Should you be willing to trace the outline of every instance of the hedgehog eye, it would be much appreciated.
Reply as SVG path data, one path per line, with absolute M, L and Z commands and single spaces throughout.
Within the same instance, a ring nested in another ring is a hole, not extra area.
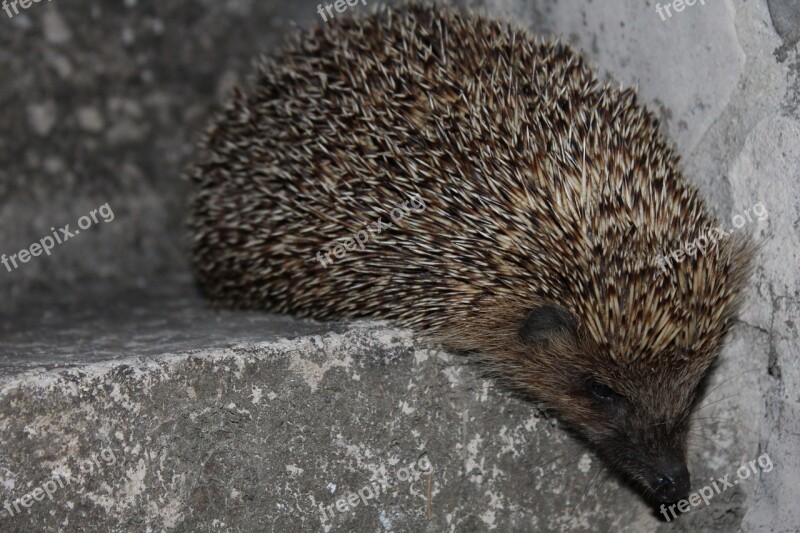
M 617 398 L 619 395 L 606 385 L 594 379 L 590 378 L 587 382 L 587 386 L 592 396 L 601 401 L 608 401 Z

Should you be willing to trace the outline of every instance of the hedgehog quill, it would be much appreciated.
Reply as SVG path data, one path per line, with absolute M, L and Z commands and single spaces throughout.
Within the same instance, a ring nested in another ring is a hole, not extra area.
M 669 276 L 658 276 L 657 255 L 692 240 L 716 221 L 695 189 L 682 178 L 677 155 L 661 133 L 655 116 L 637 101 L 635 91 L 601 84 L 582 56 L 565 44 L 533 38 L 508 24 L 439 7 L 411 4 L 361 17 L 339 19 L 308 31 L 276 56 L 262 59 L 249 91 L 236 91 L 207 132 L 201 156 L 190 172 L 195 187 L 190 224 L 197 277 L 206 294 L 222 304 L 324 319 L 367 317 L 391 319 L 452 350 L 476 355 L 492 374 L 558 412 L 562 419 L 589 441 L 609 465 L 640 486 L 646 497 L 659 502 L 677 501 L 691 490 L 686 454 L 690 415 L 700 387 L 734 321 L 754 255 L 749 238 L 736 235 L 721 240 L 712 250 L 675 265 Z M 363 250 L 352 251 L 324 268 L 314 256 L 343 237 L 353 235 L 411 196 L 425 197 L 426 209 L 385 230 Z

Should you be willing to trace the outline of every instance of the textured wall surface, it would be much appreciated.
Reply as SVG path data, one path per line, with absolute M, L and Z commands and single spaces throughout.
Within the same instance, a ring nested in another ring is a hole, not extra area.
M 767 207 L 769 218 L 745 226 L 763 243 L 740 320 L 722 355 L 697 420 L 689 461 L 695 490 L 768 453 L 772 465 L 669 523 L 606 470 L 593 454 L 530 403 L 505 392 L 456 357 L 419 344 L 410 332 L 368 322 L 325 324 L 255 313 L 218 312 L 208 309 L 191 284 L 182 224 L 187 184 L 178 179 L 206 122 L 234 85 L 246 81 L 254 54 L 272 49 L 289 29 L 319 21 L 314 1 L 272 2 L 251 0 L 93 1 L 34 3 L 10 19 L 0 11 L 0 254 L 12 254 L 108 202 L 115 216 L 10 272 L 0 264 L 0 528 L 4 531 L 596 531 L 796 531 L 800 518 L 800 369 L 798 321 L 800 311 L 800 8 L 795 0 L 705 0 L 661 20 L 654 3 L 635 0 L 489 0 L 466 3 L 495 17 L 508 17 L 538 33 L 561 37 L 579 46 L 600 70 L 623 84 L 636 84 L 683 156 L 685 170 L 726 225 L 760 201 Z M 337 500 L 384 478 L 387 490 L 344 511 L 335 509 Z M 424 462 L 432 467 L 400 481 L 401 469 Z M 2 507 L 30 493 L 19 513 Z

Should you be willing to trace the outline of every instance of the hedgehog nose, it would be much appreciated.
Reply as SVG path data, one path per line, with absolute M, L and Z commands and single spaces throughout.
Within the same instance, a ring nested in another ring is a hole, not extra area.
M 654 487 L 654 495 L 659 503 L 669 503 L 677 501 L 686 497 L 690 490 L 690 476 L 686 463 L 681 459 L 677 457 L 670 457 L 662 460 L 655 479 Z

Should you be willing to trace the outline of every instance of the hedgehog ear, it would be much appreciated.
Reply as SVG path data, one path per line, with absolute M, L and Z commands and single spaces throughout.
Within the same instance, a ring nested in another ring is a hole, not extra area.
M 566 335 L 574 337 L 577 327 L 577 323 L 573 316 L 565 309 L 555 304 L 545 304 L 530 311 L 521 327 L 519 331 L 519 336 L 522 341 L 529 344 L 535 344 L 546 340 L 550 340 L 561 335 Z

